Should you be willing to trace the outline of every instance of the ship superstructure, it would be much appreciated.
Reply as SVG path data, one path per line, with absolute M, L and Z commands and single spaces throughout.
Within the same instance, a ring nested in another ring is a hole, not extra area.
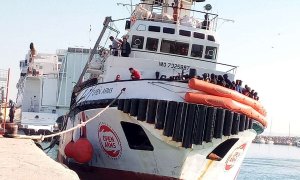
M 20 72 L 21 70 L 19 81 L 17 85 L 18 91 L 16 102 L 16 106 L 21 109 L 21 127 L 25 132 L 27 134 L 39 134 L 50 133 L 57 129 L 56 124 L 58 117 L 63 116 L 69 111 L 72 90 L 78 79 L 89 54 L 90 49 L 70 47 L 65 50 L 58 50 L 55 54 L 37 53 L 35 50 L 31 50 L 26 54 L 25 59 L 20 61 Z

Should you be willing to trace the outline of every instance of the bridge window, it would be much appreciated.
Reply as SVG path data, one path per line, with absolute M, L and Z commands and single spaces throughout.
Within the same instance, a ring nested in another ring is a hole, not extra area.
M 191 32 L 189 31 L 183 30 L 179 30 L 179 35 L 190 37 L 191 36 Z
M 193 57 L 197 57 L 202 58 L 203 50 L 203 45 L 198 45 L 194 44 L 192 45 L 191 56 Z
M 143 49 L 144 39 L 144 37 L 142 36 L 138 36 L 134 35 L 132 36 L 132 40 L 131 47 L 134 48 L 139 49 Z
M 158 26 L 149 26 L 148 29 L 148 31 L 156 32 L 160 32 L 160 27 Z
M 155 38 L 147 38 L 146 49 L 146 50 L 153 51 L 157 51 L 158 44 L 159 40 Z
M 175 34 L 175 29 L 173 28 L 168 28 L 164 27 L 163 29 L 163 33 L 171 34 Z
M 163 0 L 155 0 L 154 3 L 155 4 L 162 4 L 163 2 Z
M 142 24 L 139 24 L 136 30 L 139 31 L 146 31 L 146 25 Z
M 201 39 L 205 39 L 205 34 L 201 33 L 194 32 L 194 38 Z
M 161 47 L 160 51 L 163 52 L 173 54 L 183 55 L 186 56 L 188 55 L 189 45 L 188 43 L 184 43 L 180 42 L 166 40 L 162 40 Z
M 210 59 L 215 60 L 217 55 L 217 47 L 215 47 L 207 46 L 205 52 L 205 57 L 206 59 Z
M 211 41 L 215 42 L 215 40 L 214 36 L 210 35 L 208 35 L 207 38 L 210 42 Z

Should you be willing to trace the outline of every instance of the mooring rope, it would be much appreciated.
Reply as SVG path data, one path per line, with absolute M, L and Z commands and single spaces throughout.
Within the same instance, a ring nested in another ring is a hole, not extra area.
M 21 139 L 30 139 L 35 140 L 44 141 L 45 138 L 51 138 L 53 137 L 62 135 L 75 130 L 80 128 L 84 126 L 86 126 L 86 124 L 90 122 L 107 110 L 121 95 L 126 89 L 127 88 L 123 88 L 116 98 L 112 101 L 103 109 L 94 116 L 87 120 L 87 121 L 79 123 L 79 124 L 71 128 L 64 131 L 63 131 L 56 133 L 48 135 L 32 135 L 34 136 L 20 135 L 14 137 L 14 138 Z

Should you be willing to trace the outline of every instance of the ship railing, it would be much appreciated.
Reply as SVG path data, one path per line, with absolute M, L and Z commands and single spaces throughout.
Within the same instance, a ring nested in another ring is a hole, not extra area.
M 133 56 L 133 58 L 136 58 L 136 56 L 135 52 L 151 53 L 156 55 L 158 56 L 165 55 L 175 57 L 185 58 L 186 59 L 193 60 L 209 64 L 213 64 L 216 65 L 216 69 L 219 71 L 226 72 L 224 73 L 236 74 L 236 69 L 237 71 L 238 66 L 233 65 L 224 63 L 217 62 L 217 61 L 201 59 L 197 58 L 184 56 L 173 54 L 172 54 L 157 52 L 146 51 L 142 50 L 132 49 L 131 56 Z M 99 69 L 100 71 L 101 69 L 102 73 L 105 71 L 104 66 L 106 60 L 109 56 L 113 56 L 114 55 L 114 51 L 118 51 L 116 58 L 117 57 L 122 57 L 121 54 L 121 48 L 112 48 L 109 50 L 106 49 L 102 55 L 100 55 L 100 59 L 101 65 Z M 194 68 L 198 68 L 205 69 L 209 70 L 209 69 L 202 66 L 193 66 Z M 146 60 L 157 61 L 158 57 L 154 56 L 154 58 L 150 59 L 144 59 Z
M 139 50 L 133 49 L 131 55 L 134 58 L 136 58 L 136 56 L 135 52 L 137 52 L 152 53 L 156 55 L 151 59 L 146 59 L 144 60 L 156 61 L 160 61 L 158 60 L 162 58 L 157 56 L 159 56 L 165 55 L 168 56 L 169 56 L 182 58 L 190 60 L 192 60 L 209 64 L 212 64 L 216 66 L 216 70 L 219 71 L 232 74 L 236 74 L 236 69 L 237 71 L 238 66 L 233 65 L 224 63 L 216 62 L 218 61 L 213 61 L 191 57 L 184 56 L 180 55 L 163 53 L 159 52 L 153 52 L 141 50 Z M 194 65 L 190 68 L 195 68 L 211 70 L 211 69 L 203 67 L 204 66 L 196 66 Z M 171 60 L 170 63 L 172 63 Z
M 169 4 L 162 4 L 158 5 L 158 4 L 141 3 L 137 5 L 131 17 L 131 22 L 133 23 L 137 20 L 142 20 L 159 22 L 175 24 L 202 29 L 208 30 L 211 31 L 216 31 L 217 28 L 218 16 L 217 14 L 201 11 L 192 9 L 176 7 L 168 5 Z M 178 8 L 178 19 L 173 13 L 173 16 L 164 12 L 167 10 L 169 12 L 175 8 Z M 209 19 L 205 22 L 205 15 L 207 15 Z

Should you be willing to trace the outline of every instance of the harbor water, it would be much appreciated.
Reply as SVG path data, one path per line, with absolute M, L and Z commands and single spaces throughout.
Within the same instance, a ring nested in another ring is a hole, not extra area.
M 237 179 L 240 180 L 300 180 L 300 148 L 293 146 L 274 145 L 262 144 L 252 144 L 242 165 L 239 175 Z M 48 152 L 48 155 L 54 159 L 56 159 L 57 153 L 57 146 L 56 146 Z M 41 145 L 45 148 L 50 144 L 48 143 L 44 143 Z
M 237 179 L 240 180 L 300 180 L 300 148 L 293 146 L 274 145 L 268 144 L 252 144 L 241 167 L 240 173 Z

